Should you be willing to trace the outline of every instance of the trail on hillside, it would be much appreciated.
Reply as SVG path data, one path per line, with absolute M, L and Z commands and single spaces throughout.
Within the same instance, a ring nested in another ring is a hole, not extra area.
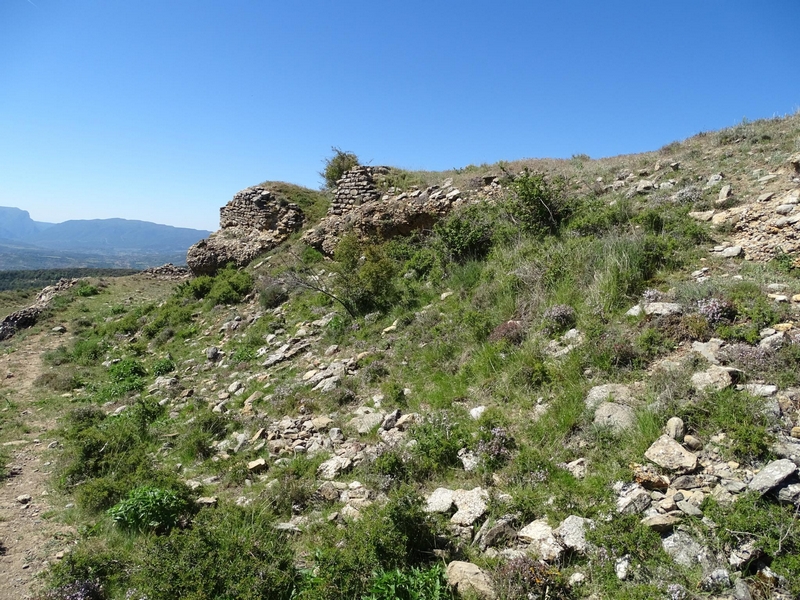
M 0 411 L 12 411 L 26 425 L 12 440 L 4 443 L 9 459 L 9 477 L 0 483 L 0 600 L 30 598 L 37 582 L 36 577 L 52 562 L 62 557 L 75 533 L 71 527 L 46 518 L 47 512 L 53 508 L 48 490 L 48 484 L 54 462 L 48 447 L 55 439 L 52 433 L 56 425 L 55 419 L 36 408 L 35 401 L 38 395 L 33 383 L 43 370 L 42 354 L 60 343 L 58 337 L 46 332 L 18 340 L 15 351 L 0 356 L 0 390 L 5 398 Z

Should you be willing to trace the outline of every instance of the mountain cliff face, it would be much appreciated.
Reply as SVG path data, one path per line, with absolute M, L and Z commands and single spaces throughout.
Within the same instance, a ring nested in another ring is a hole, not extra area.
M 4 239 L 11 240 L 23 240 L 40 232 L 49 227 L 51 224 L 37 222 L 31 219 L 28 211 L 13 207 L 0 207 L 0 240 Z

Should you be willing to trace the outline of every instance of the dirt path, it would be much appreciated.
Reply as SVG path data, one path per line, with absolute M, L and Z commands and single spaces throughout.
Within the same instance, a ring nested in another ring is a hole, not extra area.
M 48 447 L 54 439 L 51 432 L 57 426 L 54 417 L 44 414 L 35 406 L 36 392 L 33 383 L 43 370 L 41 354 L 62 342 L 56 335 L 46 332 L 15 341 L 16 351 L 0 356 L 0 411 L 10 412 L 25 425 L 3 446 L 9 457 L 10 476 L 0 483 L 0 600 L 30 598 L 37 582 L 36 575 L 43 571 L 49 563 L 59 558 L 59 553 L 67 549 L 75 531 L 69 527 L 44 518 L 51 508 L 49 492 L 52 452 Z

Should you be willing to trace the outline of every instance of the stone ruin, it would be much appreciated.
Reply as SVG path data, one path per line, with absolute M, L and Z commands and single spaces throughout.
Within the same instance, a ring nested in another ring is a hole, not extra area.
M 233 199 L 220 209 L 220 229 L 207 238 L 192 246 L 187 253 L 187 264 L 194 275 L 213 275 L 216 271 L 229 263 L 233 263 L 238 267 L 243 267 L 259 255 L 272 249 L 284 241 L 293 233 L 303 227 L 304 215 L 298 205 L 277 197 L 271 191 L 259 186 L 255 186 L 241 191 L 234 195 Z
M 376 237 L 386 239 L 432 228 L 434 224 L 458 206 L 473 199 L 474 193 L 464 194 L 452 185 L 452 180 L 423 189 L 414 188 L 404 191 L 389 187 L 387 177 L 391 172 L 390 168 L 382 166 L 359 166 L 348 171 L 337 183 L 337 188 L 326 218 L 303 235 L 304 242 L 328 255 L 332 255 L 342 235 L 351 231 L 361 238 Z
M 338 181 L 334 196 L 328 211 L 328 215 L 342 215 L 351 211 L 360 205 L 380 199 L 382 195 L 375 184 L 389 174 L 390 169 L 386 167 L 356 166 L 344 174 Z
M 451 179 L 424 189 L 400 190 L 390 186 L 391 168 L 384 166 L 356 166 L 339 178 L 327 215 L 315 227 L 305 232 L 302 238 L 304 242 L 328 255 L 332 255 L 341 236 L 351 231 L 363 239 L 374 237 L 386 239 L 428 229 L 459 205 L 491 198 L 503 192 L 495 176 L 481 178 L 477 189 L 463 192 L 454 187 Z M 240 268 L 278 245 L 304 226 L 304 216 L 300 208 L 260 186 L 239 191 L 228 204 L 220 209 L 220 229 L 189 249 L 186 262 L 194 275 L 211 274 L 231 262 Z

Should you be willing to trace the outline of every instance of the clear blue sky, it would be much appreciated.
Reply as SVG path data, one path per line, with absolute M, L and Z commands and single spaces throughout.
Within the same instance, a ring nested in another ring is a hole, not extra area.
M 0 0 L 0 205 L 26 208 L 37 221 L 119 217 L 216 230 L 219 209 L 237 190 L 271 178 L 319 188 L 319 170 L 332 145 L 356 152 L 363 162 L 435 170 L 527 157 L 567 157 L 581 152 L 596 157 L 651 150 L 702 131 L 733 125 L 741 121 L 790 114 L 800 108 L 800 0 L 554 1 L 389 1 L 217 0 Z

